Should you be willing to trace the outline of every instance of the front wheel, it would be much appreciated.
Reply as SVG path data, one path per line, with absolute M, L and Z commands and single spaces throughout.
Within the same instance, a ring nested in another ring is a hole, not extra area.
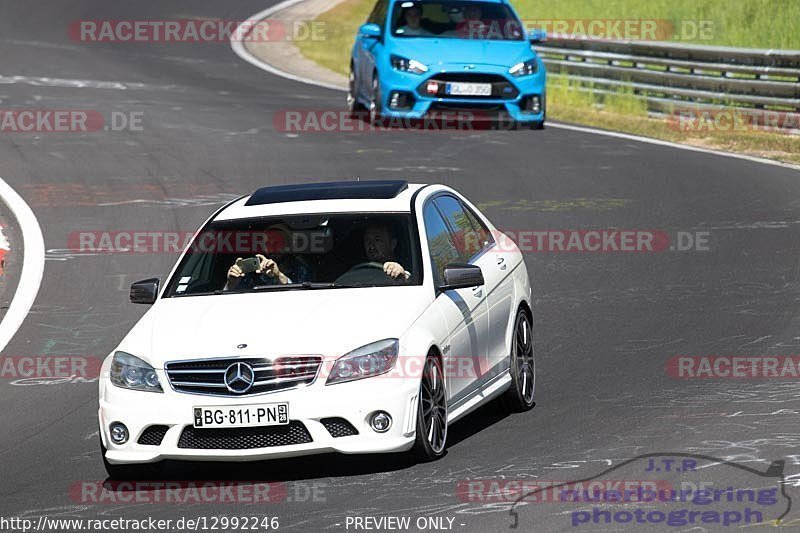
M 357 96 L 358 93 L 357 88 L 357 80 L 355 72 L 352 66 L 351 67 L 348 79 L 348 91 L 346 99 L 346 111 L 352 117 L 356 117 L 363 108 L 363 106 L 359 104 Z
M 510 388 L 503 397 L 503 403 L 508 410 L 514 412 L 523 412 L 532 409 L 535 404 L 535 363 L 531 321 L 526 312 L 520 308 L 516 318 L 512 343 L 512 350 L 510 364 L 510 371 L 512 379 L 512 383 Z
M 416 440 L 412 451 L 418 460 L 422 462 L 428 462 L 441 458 L 445 453 L 447 433 L 447 399 L 444 378 L 441 361 L 430 354 L 426 360 L 421 381 L 418 403 L 418 408 L 416 428 Z
M 370 123 L 376 126 L 380 124 L 382 110 L 381 105 L 382 99 L 380 88 L 380 83 L 377 72 L 373 76 L 372 82 L 371 99 L 369 110 L 369 115 Z

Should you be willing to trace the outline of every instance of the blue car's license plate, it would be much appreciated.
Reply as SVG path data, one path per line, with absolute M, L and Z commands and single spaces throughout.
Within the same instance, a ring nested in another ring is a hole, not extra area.
M 474 83 L 456 82 L 446 83 L 446 94 L 454 96 L 491 96 L 492 92 L 492 85 L 488 83 Z

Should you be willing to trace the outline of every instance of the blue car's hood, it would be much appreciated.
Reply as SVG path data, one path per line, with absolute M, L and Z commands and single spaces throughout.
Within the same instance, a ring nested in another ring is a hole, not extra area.
M 395 40 L 391 53 L 419 61 L 427 65 L 448 64 L 465 64 L 488 65 L 510 67 L 521 61 L 529 59 L 536 54 L 532 53 L 529 41 L 508 41 L 467 39 L 404 38 Z

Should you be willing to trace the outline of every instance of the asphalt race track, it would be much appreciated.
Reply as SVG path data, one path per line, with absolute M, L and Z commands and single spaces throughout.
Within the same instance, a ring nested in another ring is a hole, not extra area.
M 98 230 L 192 231 L 221 203 L 265 185 L 336 178 L 403 178 L 413 182 L 446 182 L 480 205 L 498 226 L 511 230 L 656 229 L 667 234 L 707 232 L 708 249 L 654 253 L 527 253 L 526 259 L 534 287 L 538 387 L 536 408 L 528 414 L 507 416 L 491 405 L 451 427 L 448 454 L 437 463 L 414 465 L 399 457 L 329 456 L 241 465 L 176 465 L 172 476 L 182 480 L 284 481 L 288 497 L 278 503 L 135 504 L 82 501 L 69 492 L 77 483 L 105 480 L 97 436 L 97 384 L 90 381 L 22 385 L 5 376 L 0 382 L 0 511 L 1 517 L 178 518 L 185 516 L 278 516 L 282 531 L 345 530 L 347 516 L 451 517 L 453 531 L 502 531 L 514 524 L 510 501 L 467 501 L 456 493 L 460 482 L 477 479 L 531 480 L 638 479 L 636 468 L 604 474 L 606 469 L 643 454 L 702 454 L 761 471 L 782 459 L 786 496 L 797 495 L 800 482 L 800 387 L 796 379 L 674 380 L 665 369 L 673 355 L 796 355 L 800 345 L 800 172 L 788 168 L 554 128 L 543 131 L 331 133 L 286 134 L 273 128 L 273 115 L 285 110 L 342 109 L 342 94 L 274 77 L 241 61 L 226 44 L 95 44 L 71 41 L 66 26 L 75 19 L 172 19 L 185 16 L 242 20 L 270 4 L 262 1 L 163 0 L 159 2 L 2 0 L 0 4 L 0 108 L 97 109 L 142 114 L 142 131 L 0 134 L 0 175 L 32 206 L 42 228 L 48 251 L 44 279 L 35 305 L 3 356 L 106 356 L 146 309 L 127 303 L 130 282 L 168 274 L 176 256 L 167 254 L 78 255 L 67 252 L 70 232 Z M 522 531 L 596 530 L 633 531 L 637 526 L 585 524 L 573 528 L 570 513 L 585 504 L 523 502 L 516 517 Z M 752 487 L 757 475 L 745 468 L 720 465 L 695 472 L 693 481 L 711 481 L 719 486 Z M 87 80 L 91 83 L 56 83 L 53 79 Z

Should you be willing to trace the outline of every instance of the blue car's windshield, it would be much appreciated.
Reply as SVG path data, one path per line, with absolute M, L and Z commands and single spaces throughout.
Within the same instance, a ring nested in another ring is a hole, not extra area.
M 396 37 L 414 37 L 493 40 L 524 40 L 525 34 L 521 22 L 507 5 L 498 3 L 471 1 L 445 0 L 437 2 L 428 2 L 402 1 L 396 3 L 392 15 L 392 34 Z

